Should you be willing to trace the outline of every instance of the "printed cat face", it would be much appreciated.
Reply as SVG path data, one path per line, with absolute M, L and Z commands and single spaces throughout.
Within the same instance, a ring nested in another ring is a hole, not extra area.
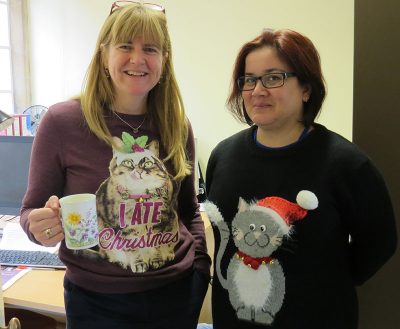
M 250 206 L 241 198 L 239 206 L 239 210 L 232 222 L 232 233 L 235 244 L 239 250 L 255 258 L 270 256 L 282 243 L 284 233 L 280 225 L 274 220 L 272 216 L 264 211 L 256 211 L 253 207 L 250 211 Z
M 159 160 L 150 154 L 151 153 L 147 151 L 140 153 L 133 153 L 124 155 L 124 159 L 119 162 L 115 161 L 116 166 L 112 170 L 111 174 L 116 180 L 116 182 L 127 188 L 132 193 L 138 193 L 143 192 L 142 186 L 146 186 L 146 189 L 153 190 L 162 186 L 165 181 L 165 172 L 162 168 L 162 165 Z
M 114 149 L 114 157 L 110 164 L 110 175 L 116 184 L 124 187 L 125 190 L 131 194 L 138 194 L 145 193 L 144 189 L 149 190 L 154 190 L 162 187 L 165 183 L 167 172 L 162 162 L 158 158 L 158 144 L 156 145 L 150 145 L 148 149 L 144 149 L 138 152 L 130 153 L 124 153 Z

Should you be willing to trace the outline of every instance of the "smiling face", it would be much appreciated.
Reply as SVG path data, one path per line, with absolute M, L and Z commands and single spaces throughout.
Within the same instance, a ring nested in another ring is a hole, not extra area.
M 147 43 L 140 37 L 135 37 L 131 42 L 114 44 L 109 46 L 105 67 L 109 70 L 111 80 L 113 84 L 116 95 L 116 101 L 126 102 L 127 99 L 140 97 L 144 101 L 150 91 L 159 81 L 162 73 L 164 57 L 161 49 L 156 44 Z
M 303 101 L 307 101 L 309 94 L 309 88 L 300 85 L 296 77 L 289 77 L 281 87 L 269 89 L 264 87 L 259 79 L 254 90 L 247 91 L 243 91 L 242 95 L 246 111 L 251 120 L 259 127 L 265 130 L 281 130 L 290 129 L 299 126 L 301 120 L 303 115 Z M 275 49 L 267 46 L 254 50 L 248 54 L 245 61 L 245 76 L 261 76 L 267 73 L 278 72 L 292 72 L 291 68 L 279 58 Z

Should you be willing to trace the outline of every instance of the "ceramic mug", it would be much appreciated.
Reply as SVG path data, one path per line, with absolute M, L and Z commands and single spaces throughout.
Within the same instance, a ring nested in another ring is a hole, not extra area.
M 96 198 L 96 194 L 83 193 L 85 194 L 75 194 L 64 197 L 59 200 L 61 207 L 61 214 L 66 244 L 67 248 L 76 250 L 81 249 L 86 249 L 94 246 L 98 244 L 98 225 L 97 221 Z

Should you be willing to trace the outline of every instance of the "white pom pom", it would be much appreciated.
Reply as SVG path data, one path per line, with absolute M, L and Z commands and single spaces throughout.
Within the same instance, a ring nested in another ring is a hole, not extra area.
M 318 200 L 316 196 L 313 192 L 307 190 L 303 190 L 298 193 L 298 194 L 296 198 L 296 201 L 298 205 L 304 209 L 308 210 L 312 210 L 317 208 L 318 206 Z

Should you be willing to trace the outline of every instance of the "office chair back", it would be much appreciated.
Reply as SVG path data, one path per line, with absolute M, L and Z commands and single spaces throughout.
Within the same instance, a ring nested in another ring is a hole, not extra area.
M 21 329 L 21 325 L 18 319 L 16 318 L 12 318 L 9 323 L 7 327 L 1 327 L 0 329 Z
M 19 328 L 28 329 L 57 329 L 57 322 L 54 318 L 41 314 L 32 311 L 16 308 L 5 308 L 5 315 L 6 323 L 10 323 L 7 329 L 15 329 Z M 13 319 L 18 319 L 20 323 L 20 327 L 11 327 Z

